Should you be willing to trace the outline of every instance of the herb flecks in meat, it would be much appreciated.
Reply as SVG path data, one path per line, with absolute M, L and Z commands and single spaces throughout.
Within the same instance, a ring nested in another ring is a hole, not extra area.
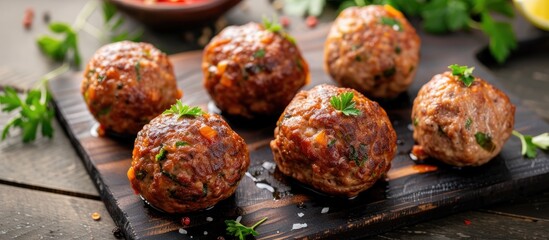
M 141 75 L 140 71 L 141 67 L 140 61 L 137 61 L 135 64 L 134 69 L 135 67 L 136 76 L 136 80 L 139 81 L 141 80 Z
M 400 31 L 399 32 L 403 31 L 403 28 L 400 22 L 400 21 L 397 20 L 393 18 L 387 17 L 381 17 L 381 22 L 384 26 L 385 25 L 389 26 L 396 31 Z
M 475 135 L 476 142 L 484 149 L 490 152 L 494 151 L 496 147 L 492 141 L 492 138 L 488 134 L 480 132 L 476 132 Z
M 354 94 L 353 92 L 346 92 L 339 95 L 340 96 L 335 96 L 331 97 L 330 102 L 333 107 L 337 110 L 341 111 L 344 115 L 349 116 L 357 116 L 361 114 L 361 111 L 356 108 L 355 105 L 356 104 L 353 100 Z
M 241 223 L 234 220 L 225 220 L 225 223 L 227 226 L 226 230 L 228 235 L 231 235 L 237 237 L 241 240 L 243 240 L 249 235 L 257 236 L 258 234 L 254 229 L 262 223 L 266 221 L 268 217 L 266 217 L 254 224 L 253 226 L 249 227 L 242 225 Z
M 361 143 L 357 150 L 355 147 L 351 145 L 349 149 L 349 159 L 354 161 L 356 165 L 361 167 L 368 159 L 367 148 L 366 150 L 366 145 Z
M 180 99 L 177 102 L 168 109 L 163 112 L 164 115 L 171 114 L 177 115 L 179 118 L 185 116 L 195 117 L 203 115 L 205 113 L 198 107 L 191 107 L 182 103 Z
M 528 158 L 535 158 L 537 155 L 536 147 L 545 150 L 549 149 L 549 133 L 544 133 L 534 137 L 530 135 L 524 135 L 519 132 L 515 130 L 513 130 L 512 134 L 520 139 L 522 147 L 521 152 L 522 155 L 527 157 Z
M 190 144 L 184 141 L 177 141 L 175 144 L 176 147 L 186 146 Z
M 254 58 L 261 58 L 265 57 L 266 52 L 264 48 L 262 48 L 258 50 L 253 54 Z
M 160 148 L 158 155 L 157 153 L 155 157 L 156 161 L 161 161 L 165 159 L 166 159 L 167 152 L 162 146 L 161 149 Z
M 472 123 L 472 119 L 470 117 L 466 119 L 465 123 L 465 127 L 468 131 L 469 130 Z
M 455 64 L 454 64 L 447 67 L 452 70 L 452 75 L 453 75 L 460 78 L 458 79 L 463 82 L 465 86 L 469 87 L 470 86 L 471 86 L 474 81 L 474 77 L 472 74 L 474 67 L 462 66 Z

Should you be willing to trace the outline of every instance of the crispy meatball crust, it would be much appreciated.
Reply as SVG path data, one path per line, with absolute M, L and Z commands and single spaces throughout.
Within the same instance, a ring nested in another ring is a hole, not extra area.
M 515 106 L 511 104 L 509 99 L 504 93 L 480 78 L 476 78 L 470 87 L 466 87 L 458 78 L 449 72 L 445 72 L 434 76 L 430 81 L 421 88 L 413 104 L 412 115 L 412 120 L 415 126 L 413 135 L 414 139 L 419 146 L 414 146 L 414 152 L 423 153 L 453 166 L 478 166 L 486 163 L 500 152 L 504 144 L 511 134 L 514 124 Z M 475 134 L 490 136 L 492 144 L 486 143 L 483 148 L 477 141 Z
M 161 115 L 155 118 L 140 131 L 135 141 L 131 166 L 128 172 L 128 177 L 134 190 L 155 207 L 170 213 L 190 212 L 207 208 L 232 195 L 236 189 L 239 181 L 246 171 L 250 163 L 249 152 L 243 139 L 229 127 L 227 123 L 219 116 L 206 113 L 198 117 L 183 117 L 179 118 L 175 115 Z
M 319 85 L 309 91 L 302 91 L 298 93 L 279 118 L 275 132 L 275 138 L 270 144 L 278 168 L 283 173 L 328 194 L 352 197 L 369 188 L 385 173 L 389 170 L 392 160 L 396 153 L 396 134 L 385 112 L 377 103 L 370 100 L 354 90 L 327 85 Z M 346 116 L 330 104 L 330 98 L 345 92 L 353 92 L 356 106 L 362 113 L 358 116 Z
M 86 66 L 81 87 L 81 92 L 90 112 L 101 125 L 108 131 L 120 134 L 135 135 L 148 122 L 176 102 L 181 97 L 182 92 L 178 90 L 172 66 L 167 56 L 150 44 L 125 41 L 106 45 L 97 51 Z
M 211 41 L 204 49 L 202 67 L 204 75 L 204 85 L 213 100 L 222 111 L 231 115 L 242 116 L 248 118 L 253 118 L 259 116 L 271 116 L 280 114 L 300 88 L 309 82 L 309 69 L 296 44 L 291 41 L 282 33 L 274 33 L 264 29 L 262 25 L 255 23 L 249 23 L 242 26 L 231 26 L 226 28 L 215 37 Z
M 325 68 L 331 77 L 342 86 L 356 89 L 367 96 L 375 98 L 393 98 L 407 89 L 412 82 L 419 64 L 420 39 L 414 29 L 400 12 L 389 6 L 371 6 L 364 7 L 353 7 L 345 9 L 336 19 L 331 28 L 325 44 L 324 52 Z M 394 24 L 395 19 L 398 24 Z

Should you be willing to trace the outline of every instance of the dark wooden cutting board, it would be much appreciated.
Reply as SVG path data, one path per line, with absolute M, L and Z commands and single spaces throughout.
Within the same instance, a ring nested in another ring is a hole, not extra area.
M 499 155 L 486 165 L 475 168 L 455 168 L 430 160 L 421 163 L 415 162 L 408 157 L 413 143 L 410 121 L 411 104 L 420 87 L 436 74 L 447 70 L 447 66 L 453 63 L 476 66 L 475 74 L 499 86 L 491 73 L 477 61 L 474 55 L 481 47 L 483 41 L 479 36 L 470 34 L 454 34 L 450 36 L 431 36 L 420 33 L 422 40 L 421 61 L 414 83 L 406 93 L 394 100 L 380 102 L 388 113 L 399 138 L 398 154 L 393 161 L 389 176 L 395 176 L 420 163 L 438 167 L 436 171 L 381 180 L 371 188 L 353 199 L 334 198 L 317 193 L 282 175 L 275 169 L 268 167 L 274 161 L 268 143 L 273 137 L 274 122 L 244 122 L 228 118 L 229 123 L 245 140 L 249 147 L 252 161 L 248 173 L 242 180 L 234 196 L 218 204 L 212 209 L 194 213 L 175 215 L 166 214 L 148 207 L 130 188 L 126 173 L 130 165 L 133 140 L 95 137 L 93 127 L 98 125 L 88 111 L 80 94 L 81 74 L 76 74 L 52 81 L 50 85 L 58 112 L 58 117 L 64 126 L 74 146 L 80 154 L 112 217 L 128 239 L 214 239 L 225 234 L 224 220 L 242 216 L 242 223 L 249 225 L 267 216 L 267 221 L 257 228 L 260 239 L 283 238 L 332 238 L 347 239 L 373 235 L 399 227 L 469 209 L 510 199 L 517 194 L 526 194 L 549 188 L 549 156 L 541 151 L 536 159 L 523 159 L 520 154 L 520 141 L 514 136 L 508 141 Z M 184 91 L 184 102 L 191 105 L 198 105 L 205 109 L 212 109 L 209 96 L 202 87 L 201 52 L 190 52 L 171 56 L 180 88 Z M 323 44 L 328 28 L 320 28 L 297 37 L 297 41 L 310 66 L 313 81 L 304 89 L 309 89 L 321 83 L 334 83 L 323 71 Z M 529 110 L 522 106 L 519 99 L 511 97 L 517 108 L 515 129 L 528 134 L 535 134 L 548 131 L 549 126 Z M 186 227 L 187 234 L 183 235 L 178 231 L 181 227 L 180 218 L 186 216 L 191 218 L 191 224 Z M 305 228 L 292 230 L 293 224 L 308 224 Z M 273 193 L 261 186 L 272 186 Z

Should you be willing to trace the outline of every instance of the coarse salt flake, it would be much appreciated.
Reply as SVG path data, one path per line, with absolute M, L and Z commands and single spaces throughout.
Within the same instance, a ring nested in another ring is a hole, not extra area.
M 300 212 L 301 213 L 297 213 L 297 214 L 300 218 L 304 216 L 304 213 Z
M 185 229 L 181 228 L 179 228 L 179 233 L 182 234 L 187 234 L 187 231 Z
M 324 207 L 323 209 L 322 207 L 321 213 L 324 214 L 328 212 L 329 212 L 329 207 Z
M 211 217 L 207 217 L 206 220 L 208 222 L 212 222 L 213 220 L 213 218 Z
M 296 230 L 307 227 L 307 223 L 294 223 L 292 227 L 292 230 Z
M 262 165 L 263 168 L 267 170 L 275 169 L 276 165 L 275 163 L 269 162 L 264 162 Z
M 208 232 L 206 231 L 205 230 L 203 234 L 205 235 L 208 235 Z

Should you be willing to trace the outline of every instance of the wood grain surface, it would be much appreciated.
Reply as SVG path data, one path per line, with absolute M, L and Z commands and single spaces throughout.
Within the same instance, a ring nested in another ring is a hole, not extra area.
M 51 193 L 36 191 L 3 185 L 0 185 L 0 201 L 2 205 L 0 216 L 3 220 L 0 224 L 0 239 L 86 239 L 114 239 L 112 231 L 114 224 L 102 202 L 98 201 L 78 198 Z M 103 216 L 99 221 L 94 221 L 90 215 L 95 212 Z M 41 200 L 37 205 L 37 199 Z
M 276 170 L 263 168 L 262 163 L 272 162 L 272 154 L 268 145 L 273 133 L 273 123 L 260 123 L 240 122 L 228 117 L 228 122 L 245 139 L 251 150 L 252 163 L 248 171 L 253 177 L 244 177 L 234 196 L 218 204 L 211 210 L 188 214 L 170 215 L 159 212 L 149 207 L 131 190 L 125 173 L 130 165 L 132 140 L 93 137 L 92 130 L 96 123 L 88 112 L 79 93 L 80 75 L 75 75 L 53 81 L 50 86 L 54 96 L 60 119 L 98 188 L 102 198 L 117 225 L 123 228 L 128 239 L 140 239 L 155 237 L 164 239 L 213 238 L 224 234 L 224 220 L 233 219 L 242 214 L 243 224 L 250 224 L 264 217 L 270 218 L 257 229 L 261 234 L 257 238 L 356 238 L 380 233 L 395 228 L 510 199 L 517 194 L 530 194 L 547 188 L 545 182 L 549 181 L 549 160 L 546 153 L 540 153 L 536 159 L 527 160 L 520 157 L 520 142 L 515 138 L 511 138 L 498 156 L 486 165 L 476 168 L 453 168 L 431 160 L 425 163 L 437 166 L 439 171 L 408 176 L 390 180 L 382 180 L 353 200 L 329 197 L 317 193 L 283 176 Z M 411 103 L 420 87 L 434 75 L 446 70 L 448 65 L 455 63 L 477 66 L 475 74 L 499 86 L 492 74 L 475 59 L 474 53 L 481 48 L 478 40 L 468 34 L 456 34 L 442 37 L 430 36 L 420 33 L 422 38 L 421 62 L 414 83 L 406 93 L 394 100 L 379 102 L 387 111 L 401 142 L 391 172 L 417 164 L 408 157 L 413 142 L 409 128 Z M 192 52 L 171 56 L 179 84 L 184 92 L 183 102 L 212 110 L 209 97 L 202 87 L 202 74 L 200 70 L 201 52 Z M 333 83 L 322 69 L 322 47 L 327 28 L 321 28 L 296 38 L 311 68 L 312 82 L 306 89 L 321 83 Z M 517 105 L 516 122 L 515 128 L 528 135 L 547 131 L 549 126 L 521 104 L 517 98 L 512 97 L 512 101 Z M 189 234 L 183 235 L 178 233 L 181 216 L 190 216 L 192 223 L 186 229 Z M 273 193 L 257 187 L 257 183 L 265 183 L 276 189 Z M 292 230 L 293 223 L 307 223 L 307 228 Z M 207 217 L 213 217 L 213 222 L 205 221 Z M 325 208 L 329 208 L 328 213 L 320 213 Z M 296 213 L 304 213 L 302 218 Z

